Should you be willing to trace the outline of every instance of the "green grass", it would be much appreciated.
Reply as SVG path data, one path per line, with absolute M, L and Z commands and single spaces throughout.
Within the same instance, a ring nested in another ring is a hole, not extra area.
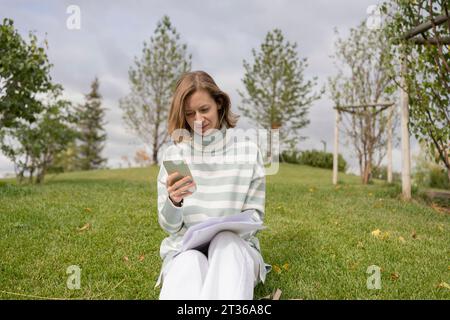
M 255 299 L 263 297 L 280 288 L 284 299 L 450 299 L 450 290 L 438 284 L 450 282 L 450 216 L 436 211 L 418 200 L 406 204 L 397 197 L 398 187 L 379 183 L 362 187 L 357 176 L 340 175 L 341 183 L 338 189 L 331 185 L 331 171 L 282 163 L 279 174 L 267 177 L 266 229 L 259 234 L 263 255 L 267 263 L 279 266 L 281 271 L 269 273 L 265 284 L 259 284 L 255 290 Z M 89 299 L 158 299 L 159 291 L 154 285 L 160 269 L 159 246 L 165 234 L 158 225 L 156 213 L 156 167 L 138 169 L 107 170 L 69 173 L 49 177 L 43 186 L 17 186 L 11 181 L 0 182 L 0 299 L 11 299 L 37 297 Z M 66 270 L 69 265 L 81 266 L 81 290 L 69 290 L 66 285 L 67 277 Z M 367 290 L 367 268 L 375 264 L 381 268 L 382 286 L 380 290 Z M 389 233 L 385 239 L 376 238 L 370 233 L 377 229 Z M 77 230 L 88 223 L 90 228 L 84 231 Z

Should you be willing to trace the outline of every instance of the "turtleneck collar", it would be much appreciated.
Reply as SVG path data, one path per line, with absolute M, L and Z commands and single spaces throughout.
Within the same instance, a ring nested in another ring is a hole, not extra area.
M 194 132 L 192 136 L 193 140 L 193 145 L 195 148 L 200 147 L 204 148 L 203 149 L 203 150 L 207 150 L 214 149 L 222 145 L 224 145 L 226 137 L 226 133 L 227 129 L 225 124 L 224 123 L 220 129 L 221 130 L 215 130 L 211 133 L 205 136 L 201 135 L 197 134 L 199 133 Z

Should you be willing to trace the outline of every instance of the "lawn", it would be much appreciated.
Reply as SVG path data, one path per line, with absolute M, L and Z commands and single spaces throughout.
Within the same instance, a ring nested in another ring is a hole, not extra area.
M 267 296 L 277 288 L 282 290 L 282 299 L 450 299 L 450 215 L 427 206 L 420 201 L 404 202 L 397 197 L 400 188 L 380 182 L 366 186 L 360 185 L 358 176 L 340 175 L 340 186 L 334 187 L 331 183 L 331 171 L 303 166 L 282 164 L 279 174 L 267 178 L 266 218 L 265 223 L 269 227 L 259 234 L 263 255 L 266 261 L 274 266 L 265 283 L 255 288 L 255 299 Z M 154 288 L 161 264 L 159 256 L 159 244 L 166 234 L 160 229 L 156 214 L 156 181 L 157 167 L 71 173 L 49 176 L 43 186 L 16 186 L 12 181 L 0 180 L 0 299 L 34 298 L 121 299 L 158 299 L 159 290 Z M 66 269 L 73 264 L 81 267 L 81 289 L 68 290 Z M 370 275 L 366 271 L 371 264 L 381 268 L 381 289 L 367 289 L 367 280 Z

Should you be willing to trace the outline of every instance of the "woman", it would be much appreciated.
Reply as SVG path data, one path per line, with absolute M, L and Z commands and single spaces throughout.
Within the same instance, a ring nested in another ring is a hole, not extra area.
M 158 220 L 161 227 L 170 235 L 161 242 L 160 253 L 163 264 L 156 286 L 163 282 L 159 299 L 253 299 L 253 289 L 260 281 L 264 282 L 267 273 L 271 268 L 262 258 L 256 232 L 241 236 L 229 231 L 220 232 L 212 239 L 207 248 L 195 250 L 180 251 L 183 235 L 189 227 L 210 218 L 236 214 L 248 210 L 253 210 L 252 219 L 262 222 L 264 215 L 265 187 L 265 173 L 262 159 L 257 147 L 245 149 L 246 154 L 241 156 L 242 149 L 230 136 L 231 128 L 235 127 L 238 118 L 230 110 L 231 106 L 229 96 L 220 90 L 212 78 L 205 72 L 197 71 L 184 74 L 176 85 L 168 120 L 168 131 L 175 142 L 166 149 L 162 160 L 186 160 L 194 177 L 186 177 L 174 183 L 176 173 L 169 175 L 162 165 L 158 177 Z M 234 155 L 234 161 L 219 161 L 229 157 Z M 251 161 L 237 161 L 240 159 L 250 159 Z

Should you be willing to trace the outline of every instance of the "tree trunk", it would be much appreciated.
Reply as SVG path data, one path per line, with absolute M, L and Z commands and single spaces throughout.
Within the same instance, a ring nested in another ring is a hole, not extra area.
M 155 131 L 153 139 L 153 154 L 152 158 L 153 164 L 157 164 L 158 162 L 158 150 L 159 130 L 159 123 L 158 118 L 155 124 Z
M 157 163 L 158 155 L 158 150 L 156 148 L 153 150 L 153 154 L 152 158 L 153 164 L 157 164 L 158 162 Z
M 444 152 L 445 158 L 445 163 L 444 163 L 447 169 L 448 178 L 449 186 L 450 184 L 450 162 L 448 149 L 447 148 Z
M 392 178 L 393 180 L 392 173 L 392 132 L 393 128 L 392 127 L 393 115 L 394 109 L 393 111 L 394 106 L 389 108 L 388 121 L 387 129 L 388 131 L 387 152 L 388 159 L 387 168 L 387 179 L 388 183 L 392 183 Z
M 361 179 L 362 184 L 367 184 L 367 179 L 366 179 L 368 167 L 368 158 L 366 146 L 364 146 L 365 150 L 364 149 L 363 160 L 363 168 L 362 172 Z
M 448 181 L 450 185 L 450 167 L 447 167 Z
M 371 179 L 372 163 L 372 155 L 373 154 L 369 153 L 367 162 L 365 166 L 364 179 L 364 184 L 368 184 L 369 183 Z
M 365 164 L 363 178 L 363 184 L 368 184 L 370 180 L 371 166 L 370 160 L 369 162 L 368 160 Z
M 402 75 L 400 88 L 401 92 L 400 96 L 401 106 L 401 139 L 402 161 L 402 195 L 404 200 L 411 200 L 411 175 L 410 152 L 410 143 L 409 120 L 409 98 L 407 90 L 407 86 L 406 77 L 407 72 L 406 57 L 403 57 L 401 68 L 401 75 Z
M 334 142 L 333 163 L 333 184 L 336 185 L 338 181 L 338 155 L 339 149 L 338 151 L 339 137 L 339 125 L 340 115 L 338 110 L 336 110 L 335 119 L 334 138 Z
M 47 167 L 47 163 L 44 159 L 44 161 L 42 165 L 41 170 L 39 170 L 37 175 L 36 178 L 36 183 L 39 184 L 43 183 L 45 176 Z
M 29 183 L 32 184 L 33 182 L 34 169 L 33 166 L 30 170 Z
M 24 177 L 24 170 L 21 170 L 17 175 L 17 181 L 19 185 L 22 184 Z
M 37 184 L 41 184 L 44 180 L 45 173 L 45 169 L 43 167 L 42 170 L 37 174 L 36 178 L 36 182 Z

